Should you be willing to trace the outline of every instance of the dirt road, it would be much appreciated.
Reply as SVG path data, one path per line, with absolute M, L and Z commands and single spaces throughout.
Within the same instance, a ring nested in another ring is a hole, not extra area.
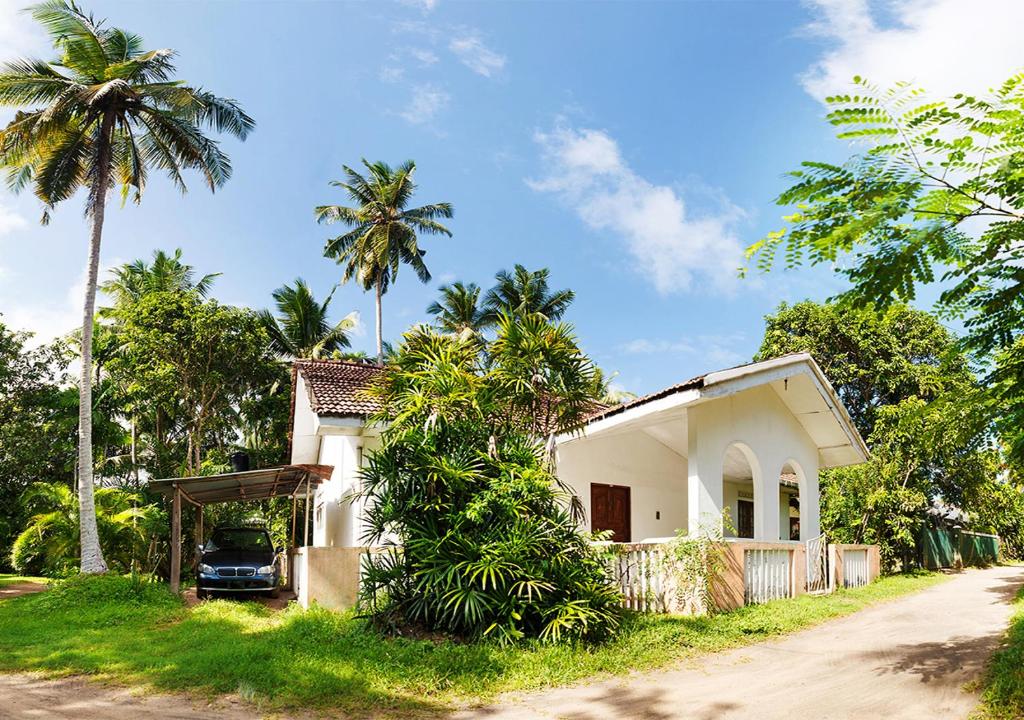
M 760 720 L 897 718 L 904 719 L 965 718 L 977 703 L 977 697 L 963 690 L 963 684 L 979 675 L 1006 627 L 1011 611 L 1010 603 L 1024 580 L 1023 567 L 1001 567 L 969 571 L 931 589 L 775 641 L 695 660 L 693 666 L 501 700 L 496 706 L 456 714 L 457 720 L 515 720 L 565 718 L 595 720 L 602 718 L 723 720 L 745 718 Z

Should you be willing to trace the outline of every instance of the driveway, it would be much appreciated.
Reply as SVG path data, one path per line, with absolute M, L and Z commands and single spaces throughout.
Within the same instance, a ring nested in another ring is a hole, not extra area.
M 602 718 L 723 720 L 735 718 L 766 720 L 873 718 L 901 719 L 966 718 L 979 698 L 963 690 L 963 684 L 979 676 L 1005 629 L 1012 611 L 1011 602 L 1024 580 L 1023 567 L 998 567 L 984 570 L 969 570 L 929 590 L 853 614 L 776 641 L 696 659 L 686 667 L 505 699 L 496 706 L 458 713 L 458 720 L 513 720 L 567 718 L 575 720 L 597 720 Z

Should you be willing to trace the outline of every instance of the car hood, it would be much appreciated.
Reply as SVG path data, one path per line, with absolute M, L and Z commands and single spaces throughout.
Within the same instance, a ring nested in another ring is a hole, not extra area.
M 274 554 L 266 551 L 238 550 L 220 550 L 212 552 L 204 553 L 201 562 L 215 567 L 249 566 L 256 567 L 273 564 Z

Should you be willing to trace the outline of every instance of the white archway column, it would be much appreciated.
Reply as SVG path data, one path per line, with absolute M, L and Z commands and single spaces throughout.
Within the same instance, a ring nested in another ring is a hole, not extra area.
M 761 541 L 778 541 L 780 537 L 780 493 L 779 472 L 770 470 L 775 464 L 770 461 L 766 464 L 758 457 L 758 462 L 762 468 L 768 468 L 767 472 L 762 469 L 761 478 L 754 478 L 755 483 L 760 483 L 759 491 L 755 487 L 754 524 L 754 539 Z
M 707 432 L 701 432 L 702 408 L 696 407 L 687 411 L 688 481 L 688 534 L 695 535 L 704 528 L 713 527 L 721 528 L 722 519 L 723 493 L 722 459 L 716 447 L 710 445 Z

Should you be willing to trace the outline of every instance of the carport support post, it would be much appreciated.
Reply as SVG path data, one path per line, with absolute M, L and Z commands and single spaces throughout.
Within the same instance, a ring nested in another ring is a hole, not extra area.
M 198 563 L 200 559 L 198 546 L 202 545 L 204 541 L 204 505 L 201 504 L 197 506 L 196 513 L 196 534 L 195 538 L 196 546 L 196 563 Z
M 305 498 L 304 528 L 303 539 L 303 546 L 309 546 L 309 536 L 310 520 L 309 516 L 310 512 L 310 486 L 308 476 L 306 481 Z
M 176 594 L 180 589 L 181 551 L 181 490 L 175 485 L 172 504 L 170 551 L 170 590 Z

